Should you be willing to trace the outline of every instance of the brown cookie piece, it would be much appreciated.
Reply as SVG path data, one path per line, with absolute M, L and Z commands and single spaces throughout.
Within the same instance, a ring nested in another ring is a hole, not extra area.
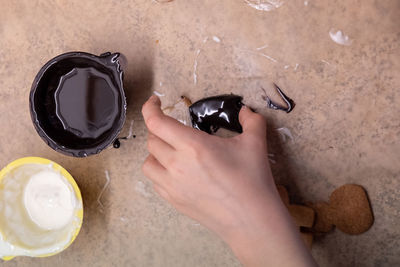
M 370 204 L 366 192 L 363 187 L 353 184 L 347 184 L 340 187 L 333 192 L 330 197 L 330 212 L 333 224 L 335 224 L 337 228 L 346 233 L 354 235 L 356 234 L 360 234 L 368 230 L 372 225 L 374 220 Z
M 314 231 L 320 233 L 326 233 L 332 230 L 333 226 L 333 222 L 332 215 L 331 213 L 329 204 L 325 202 L 319 202 L 317 203 L 307 203 L 307 206 L 311 207 L 315 212 L 315 222 L 313 228 Z
M 313 238 L 313 234 L 311 233 L 306 233 L 302 232 L 300 233 L 303 240 L 308 248 L 310 249 L 312 248 Z
M 306 229 L 313 227 L 315 217 L 315 213 L 313 209 L 307 206 L 290 204 L 289 197 L 287 190 L 284 186 L 277 185 L 277 189 L 283 203 L 284 203 L 299 229 L 301 236 L 307 247 L 311 249 L 313 238 L 313 234 L 310 232 L 302 232 L 302 228 Z
M 287 207 L 297 226 L 310 228 L 313 226 L 314 222 L 315 214 L 313 209 L 309 207 L 300 205 L 294 205 L 292 204 L 288 206 Z

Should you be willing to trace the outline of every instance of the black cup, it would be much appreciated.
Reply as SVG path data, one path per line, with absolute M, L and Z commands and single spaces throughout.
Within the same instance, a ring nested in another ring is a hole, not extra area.
M 58 56 L 52 59 L 43 66 L 35 78 L 30 93 L 30 107 L 31 117 L 36 130 L 41 137 L 51 148 L 64 154 L 76 157 L 84 157 L 99 153 L 115 141 L 120 132 L 126 119 L 126 100 L 123 85 L 123 71 L 122 66 L 125 62 L 125 58 L 120 53 L 105 53 L 99 56 L 83 52 L 70 52 Z

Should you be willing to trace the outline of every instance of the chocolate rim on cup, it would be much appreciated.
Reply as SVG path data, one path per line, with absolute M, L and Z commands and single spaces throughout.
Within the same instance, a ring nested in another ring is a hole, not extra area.
M 105 53 L 98 56 L 83 52 L 70 52 L 58 56 L 52 59 L 43 66 L 35 77 L 30 94 L 30 111 L 32 120 L 36 130 L 41 138 L 53 149 L 67 155 L 77 157 L 84 157 L 99 153 L 111 144 L 116 139 L 124 124 L 126 116 L 126 99 L 123 87 L 123 65 L 126 59 L 119 53 Z

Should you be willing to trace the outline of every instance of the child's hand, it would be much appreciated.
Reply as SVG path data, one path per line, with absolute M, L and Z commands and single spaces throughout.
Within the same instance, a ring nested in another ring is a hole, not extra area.
M 232 138 L 224 138 L 213 136 L 183 125 L 174 119 L 163 114 L 159 98 L 152 96 L 143 106 L 142 112 L 149 131 L 148 142 L 148 149 L 150 154 L 143 165 L 143 173 L 153 181 L 155 191 L 173 205 L 180 211 L 198 221 L 218 234 L 229 244 L 241 260 L 249 265 L 269 263 L 280 264 L 285 263 L 285 259 L 278 260 L 274 258 L 268 259 L 263 258 L 268 250 L 273 254 L 278 253 L 281 248 L 279 244 L 283 241 L 290 242 L 284 250 L 297 256 L 299 251 L 304 252 L 304 247 L 285 208 L 279 198 L 272 176 L 267 156 L 266 131 L 266 121 L 261 115 L 254 113 L 248 108 L 244 107 L 240 112 L 239 118 L 243 128 L 243 133 Z M 259 260 L 255 255 L 263 256 Z M 298 261 L 296 266 L 301 266 Z

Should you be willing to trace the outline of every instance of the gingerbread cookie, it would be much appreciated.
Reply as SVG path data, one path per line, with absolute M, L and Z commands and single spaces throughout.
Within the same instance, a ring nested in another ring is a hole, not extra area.
M 330 197 L 330 203 L 331 213 L 333 217 L 333 224 L 342 231 L 349 234 L 360 234 L 368 230 L 372 225 L 374 220 L 371 207 L 365 190 L 360 185 L 348 184 L 340 187 L 333 192 Z
M 296 224 L 300 227 L 310 228 L 314 226 L 315 213 L 313 209 L 309 207 L 300 205 L 289 204 L 287 207 Z
M 372 225 L 374 221 L 372 211 L 366 192 L 361 186 L 353 184 L 347 184 L 338 188 L 331 194 L 329 203 L 322 202 L 316 203 L 308 203 L 307 205 L 314 209 L 316 213 L 316 221 L 313 228 L 316 232 L 320 232 L 325 233 L 330 231 L 334 225 L 340 230 L 345 233 L 354 235 L 356 234 L 360 234 L 368 230 Z
M 310 207 L 315 211 L 316 215 L 315 222 L 313 227 L 313 231 L 321 233 L 326 233 L 332 230 L 333 228 L 332 220 L 332 216 L 329 208 L 329 204 L 325 202 L 319 202 L 317 203 L 306 203 L 306 205 Z
M 277 185 L 277 189 L 280 196 L 283 202 L 284 203 L 299 229 L 301 236 L 307 247 L 311 249 L 313 238 L 313 236 L 311 232 L 306 231 L 306 229 L 310 229 L 314 226 L 315 213 L 313 209 L 307 206 L 290 204 L 288 192 L 287 192 L 286 188 L 280 185 Z

